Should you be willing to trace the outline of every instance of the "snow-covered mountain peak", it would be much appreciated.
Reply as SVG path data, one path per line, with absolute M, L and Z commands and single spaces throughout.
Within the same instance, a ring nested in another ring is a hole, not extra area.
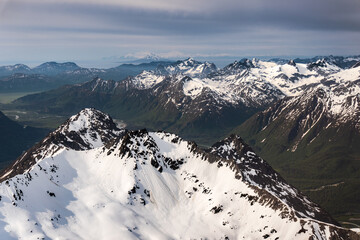
M 290 62 L 286 63 L 292 66 L 296 66 L 296 64 L 294 60 L 292 59 L 288 61 Z
M 62 148 L 54 155 L 43 154 L 40 160 L 30 163 L 19 158 L 18 163 L 28 164 L 28 168 L 22 171 L 17 170 L 21 164 L 13 165 L 13 171 L 17 171 L 18 175 L 3 174 L 1 179 L 8 179 L 0 184 L 1 240 L 10 237 L 28 239 L 44 238 L 85 239 L 198 239 L 202 238 L 223 239 L 305 239 L 316 236 L 320 239 L 348 239 L 357 235 L 347 230 L 337 227 L 331 217 L 289 185 L 263 160 L 256 155 L 238 136 L 233 135 L 207 150 L 200 149 L 195 143 L 186 141 L 173 134 L 162 132 L 149 132 L 145 130 L 126 131 L 123 135 L 115 135 L 101 147 L 81 151 L 81 149 Z M 108 132 L 112 132 L 112 124 L 97 124 L 98 119 L 105 122 L 112 120 L 106 115 L 93 109 L 85 109 L 78 114 L 70 118 L 59 131 L 64 128 L 69 133 L 93 127 L 92 121 L 99 128 L 111 127 Z M 35 146 L 31 151 L 36 153 L 39 146 Z
M 61 73 L 67 72 L 71 72 L 75 70 L 81 69 L 76 63 L 72 62 L 56 63 L 58 62 L 46 62 L 32 69 L 33 72 L 35 73 L 44 74 L 55 75 Z
M 319 59 L 315 62 L 314 62 L 307 64 L 307 68 L 310 70 L 313 70 L 318 72 L 322 74 L 329 74 L 338 72 L 342 70 L 342 69 L 332 62 L 324 58 L 320 59 Z
M 256 58 L 252 58 L 252 59 L 248 61 L 251 61 L 251 64 L 256 67 L 258 67 L 258 66 L 262 61 Z
M 331 129 L 338 129 L 343 126 L 352 130 L 358 132 L 360 128 L 360 68 L 351 68 L 331 75 L 320 83 L 307 86 L 305 90 L 301 94 L 289 98 L 285 98 L 263 112 L 262 114 L 266 115 L 266 123 L 263 127 L 263 130 L 278 121 L 285 125 L 294 126 L 289 135 L 289 141 L 293 141 L 293 145 L 287 150 L 295 152 L 299 144 L 305 141 L 309 144 L 317 139 L 320 134 Z
M 69 120 L 59 128 L 55 130 L 65 135 L 70 135 L 76 134 L 82 138 L 84 144 L 83 147 L 86 148 L 95 148 L 104 145 L 107 141 L 116 136 L 118 136 L 121 131 L 116 125 L 111 118 L 111 117 L 99 111 L 92 108 L 85 108 L 77 114 L 69 118 Z M 70 136 L 66 137 L 71 138 Z
M 330 116 L 343 122 L 351 119 L 355 122 L 360 121 L 360 118 L 357 117 L 360 110 L 360 103 L 359 99 L 360 89 L 360 68 L 359 67 L 355 68 L 351 68 L 341 71 L 335 73 L 330 75 L 324 80 L 318 84 L 311 86 L 311 84 L 303 94 L 299 95 L 299 99 L 304 102 L 308 102 L 307 99 L 311 99 L 313 96 L 317 96 L 323 103 L 324 107 L 324 113 Z
M 333 225 L 320 221 L 321 210 L 304 198 L 285 199 L 286 194 L 298 196 L 296 190 L 280 181 L 277 187 L 270 182 L 266 183 L 266 189 L 245 179 L 249 175 L 272 178 L 273 169 L 269 168 L 264 173 L 259 165 L 254 169 L 245 169 L 238 163 L 219 156 L 216 151 L 212 153 L 203 151 L 193 144 L 183 140 L 173 134 L 141 130 L 128 133 L 105 147 L 84 151 L 78 151 L 71 149 L 63 149 L 56 155 L 42 159 L 27 172 L 0 184 L 0 193 L 2 197 L 0 204 L 0 212 L 4 214 L 3 222 L 9 232 L 3 231 L 1 237 L 9 234 L 18 238 L 46 237 L 55 238 L 61 234 L 64 238 L 77 239 L 92 239 L 118 237 L 129 239 L 151 239 L 155 235 L 157 239 L 204 238 L 225 239 L 239 239 L 280 238 L 303 239 L 315 235 L 322 239 L 330 239 L 333 235 L 345 240 L 352 233 Z M 255 162 L 256 154 L 244 150 L 243 162 Z M 229 143 L 237 144 L 238 136 L 224 141 L 223 147 Z M 107 231 L 92 231 L 93 228 L 102 229 L 107 226 Z M 295 208 L 305 207 L 304 215 Z M 282 188 L 282 196 L 273 193 Z M 205 226 L 212 226 L 211 233 Z M 235 145 L 229 148 L 245 148 Z M 19 225 L 26 229 L 22 232 Z M 236 174 L 245 171 L 244 175 Z
M 234 62 L 226 66 L 221 70 L 222 74 L 234 74 L 242 72 L 244 70 L 255 67 L 253 63 L 248 59 L 243 59 L 239 61 L 234 61 Z
M 122 134 L 124 130 L 118 128 L 113 121 L 111 117 L 99 111 L 92 108 L 85 108 L 77 114 L 71 117 L 63 124 L 46 138 L 41 142 L 50 145 L 54 144 L 58 147 L 62 147 L 69 148 L 76 150 L 86 150 L 96 148 L 104 145 L 109 140 Z
M 327 63 L 328 64 L 326 59 L 324 58 L 318 60 L 314 63 L 312 63 L 318 66 L 325 67 L 326 67 Z
M 166 71 L 170 74 L 180 74 L 178 73 L 192 77 L 204 77 L 208 75 L 217 71 L 215 64 L 207 62 L 202 63 L 191 58 L 189 58 L 182 61 L 179 61 L 166 67 Z
M 161 57 L 153 53 L 150 53 L 146 55 L 143 59 L 154 61 L 158 61 L 161 60 Z
M 188 58 L 182 61 L 184 65 L 188 65 L 186 66 L 197 64 L 195 63 L 200 63 L 194 60 L 196 59 L 191 58 L 193 57 L 188 57 Z
M 53 156 L 63 149 L 71 149 L 80 151 L 83 150 L 88 150 L 102 146 L 111 139 L 118 137 L 124 134 L 125 130 L 119 129 L 113 121 L 111 117 L 97 110 L 90 108 L 86 108 L 77 114 L 71 117 L 64 123 L 40 142 L 19 157 L 14 164 L 5 169 L 0 180 L 11 177 L 15 175 L 26 171 L 37 162 L 47 157 L 51 157 Z
M 10 70 L 17 70 L 19 69 L 29 71 L 32 69 L 30 68 L 26 65 L 22 64 L 16 64 L 12 66 L 9 66 Z

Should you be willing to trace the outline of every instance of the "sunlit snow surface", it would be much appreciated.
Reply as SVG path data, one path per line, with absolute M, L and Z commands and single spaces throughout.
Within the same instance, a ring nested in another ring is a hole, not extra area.
M 263 202 L 251 199 L 259 196 L 256 187 L 250 187 L 248 182 L 236 178 L 235 173 L 230 167 L 210 163 L 192 149 L 193 145 L 171 134 L 159 132 L 145 133 L 141 135 L 133 135 L 120 139 L 109 148 L 102 146 L 87 150 L 79 151 L 63 148 L 55 153 L 46 155 L 33 166 L 27 173 L 16 176 L 0 184 L 0 239 L 169 239 L 198 239 L 202 238 L 215 239 L 259 239 L 265 236 L 269 239 L 303 239 L 315 234 L 326 240 L 331 234 L 328 225 L 306 218 L 291 217 L 292 209 L 284 205 L 289 215 L 284 214 L 283 210 L 276 210 Z M 75 131 L 81 129 L 89 122 L 81 113 L 77 118 L 72 117 L 67 127 Z M 220 155 L 234 150 L 234 144 L 228 144 L 221 147 Z M 292 189 L 284 189 L 285 194 L 294 194 Z M 124 151 L 126 140 L 130 145 L 128 150 Z M 157 165 L 151 162 L 160 160 Z M 248 151 L 249 156 L 256 155 Z M 247 174 L 256 174 L 250 170 Z M 303 233 L 298 233 L 302 229 L 306 229 Z M 84 113 L 92 113 L 89 109 Z

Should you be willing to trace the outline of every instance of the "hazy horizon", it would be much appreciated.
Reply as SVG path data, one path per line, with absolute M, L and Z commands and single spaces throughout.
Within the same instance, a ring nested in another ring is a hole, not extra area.
M 72 61 L 87 64 L 92 67 L 109 66 L 118 62 L 108 59 L 137 58 L 152 53 L 171 59 L 181 59 L 191 56 L 195 58 L 204 57 L 212 58 L 258 56 L 301 56 L 332 55 L 356 55 L 360 53 L 360 2 L 355 0 L 327 0 L 292 2 L 280 0 L 268 1 L 262 0 L 248 1 L 228 0 L 224 1 L 206 0 L 172 2 L 161 0 L 148 1 L 140 0 L 136 1 L 124 0 L 120 1 L 110 0 L 101 1 L 97 0 L 49 0 L 45 1 L 35 0 L 3 0 L 0 4 L 0 62 L 15 63 L 37 63 L 49 61 Z
M 94 60 L 90 60 L 58 59 L 55 58 L 51 60 L 37 61 L 0 61 L 0 67 L 5 66 L 19 64 L 24 64 L 32 68 L 36 67 L 46 62 L 55 62 L 60 63 L 69 62 L 73 62 L 81 67 L 90 68 L 104 68 L 104 69 L 118 66 L 122 64 L 140 64 L 144 58 L 136 58 L 126 59 L 124 58 L 114 61 L 107 59 Z M 192 56 L 182 57 L 176 58 L 160 59 L 160 61 L 167 61 L 165 60 L 174 61 L 183 60 L 189 57 L 202 62 L 206 61 L 214 63 L 216 66 L 221 68 L 235 61 L 238 61 L 244 58 L 250 59 L 255 58 L 261 60 L 269 60 L 278 58 L 287 60 L 299 58 L 304 59 L 310 58 L 319 57 L 320 55 L 298 56 L 287 56 L 226 56 L 222 57 Z M 335 55 L 344 57 L 351 56 L 360 56 L 360 54 L 356 54 L 352 55 Z M 322 55 L 323 57 L 327 56 L 331 56 L 331 54 L 326 55 Z

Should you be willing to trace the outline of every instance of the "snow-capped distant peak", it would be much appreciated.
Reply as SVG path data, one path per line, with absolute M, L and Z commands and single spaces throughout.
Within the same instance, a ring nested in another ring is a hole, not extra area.
M 215 65 L 215 64 L 207 62 L 200 62 L 195 60 L 191 58 L 189 58 L 182 61 L 178 61 L 175 63 L 170 65 L 165 68 L 168 73 L 172 75 L 177 74 L 182 74 L 191 77 L 201 77 L 201 78 L 205 77 L 211 73 L 218 71 Z
M 295 61 L 291 59 L 292 60 L 289 60 L 288 64 L 292 66 L 296 66 L 296 65 Z
M 234 62 L 224 67 L 222 70 L 224 73 L 225 74 L 231 74 L 238 73 L 246 69 L 249 69 L 255 67 L 253 63 L 248 59 L 243 59 L 239 61 L 234 61 Z
M 188 66 L 191 65 L 195 64 L 196 63 L 200 63 L 194 60 L 196 59 L 191 58 L 193 57 L 189 57 L 181 62 L 183 63 L 183 64 Z
M 155 61 L 159 61 L 161 58 L 161 57 L 153 53 L 149 53 L 151 54 L 146 55 L 143 59 Z
M 318 71 L 325 73 L 325 74 L 338 72 L 342 70 L 342 69 L 332 62 L 324 58 L 320 59 L 319 59 L 315 62 L 309 63 L 307 66 L 309 70 L 313 70 Z

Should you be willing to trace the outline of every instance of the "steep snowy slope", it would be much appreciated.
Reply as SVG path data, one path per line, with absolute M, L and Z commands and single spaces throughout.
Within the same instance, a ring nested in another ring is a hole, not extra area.
M 26 239 L 48 238 L 55 239 L 196 239 L 204 238 L 215 239 L 359 239 L 359 235 L 337 226 L 330 216 L 288 184 L 263 160 L 257 156 L 238 136 L 232 136 L 204 151 L 199 148 L 193 143 L 185 141 L 175 135 L 163 132 L 127 131 L 117 129 L 109 117 L 93 109 L 85 109 L 68 121 L 37 146 L 31 149 L 14 164 L 13 169 L 17 169 L 17 176 L 9 169 L 2 174 L 3 181 L 0 185 L 1 239 L 21 238 Z M 16 166 L 26 166 L 21 170 Z M 28 161 L 32 164 L 20 164 Z

